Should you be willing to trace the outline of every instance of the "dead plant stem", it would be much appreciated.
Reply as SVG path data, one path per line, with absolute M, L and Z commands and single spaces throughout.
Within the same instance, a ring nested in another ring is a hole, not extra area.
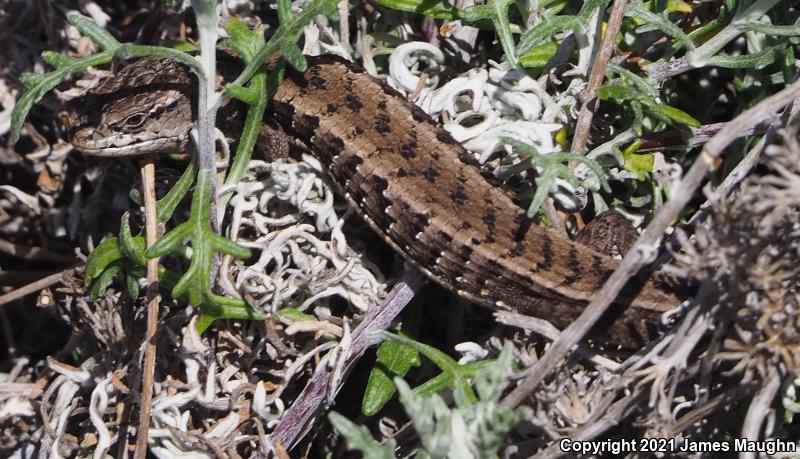
M 139 426 L 134 457 L 143 459 L 146 457 L 154 380 L 154 370 L 156 350 L 156 335 L 158 323 L 159 307 L 160 298 L 158 294 L 158 258 L 147 259 L 147 287 L 146 291 L 147 307 L 147 326 L 145 340 L 145 355 L 143 367 L 142 386 Z M 158 240 L 158 224 L 156 212 L 155 177 L 154 157 L 147 157 L 141 169 L 145 211 L 145 227 L 147 247 L 151 247 Z
M 570 151 L 575 154 L 582 154 L 588 142 L 589 133 L 596 107 L 596 92 L 602 82 L 612 53 L 616 45 L 616 36 L 620 29 L 627 0 L 614 0 L 600 49 L 598 53 L 589 78 L 588 83 L 582 94 L 582 104 L 576 124 Z

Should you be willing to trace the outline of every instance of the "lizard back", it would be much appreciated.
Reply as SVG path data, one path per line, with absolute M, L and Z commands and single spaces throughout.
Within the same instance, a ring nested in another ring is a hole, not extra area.
M 309 58 L 309 69 L 303 74 L 289 69 L 270 106 L 279 123 L 309 145 L 330 172 L 336 184 L 371 227 L 408 260 L 436 282 L 470 300 L 493 308 L 510 309 L 547 318 L 562 328 L 575 319 L 618 264 L 613 259 L 567 239 L 548 227 L 528 224 L 526 216 L 505 191 L 485 181 L 470 154 L 422 110 L 361 69 L 341 59 L 327 56 Z M 645 274 L 632 281 L 617 305 L 602 320 L 605 334 L 614 342 L 631 344 L 646 341 L 658 316 L 681 303 L 665 275 Z

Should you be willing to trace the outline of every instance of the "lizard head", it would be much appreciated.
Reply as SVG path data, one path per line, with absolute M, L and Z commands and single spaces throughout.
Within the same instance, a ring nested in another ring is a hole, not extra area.
M 113 75 L 100 78 L 86 94 L 72 99 L 68 104 L 70 115 L 69 139 L 74 147 L 85 154 L 104 156 L 123 156 L 176 151 L 186 146 L 196 108 L 195 102 L 196 83 L 188 68 L 181 64 L 160 57 L 146 57 L 126 65 Z

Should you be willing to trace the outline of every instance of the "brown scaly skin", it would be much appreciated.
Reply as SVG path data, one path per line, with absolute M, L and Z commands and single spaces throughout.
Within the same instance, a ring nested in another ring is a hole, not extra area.
M 332 57 L 309 58 L 310 68 L 302 75 L 290 71 L 271 103 L 279 122 L 307 141 L 353 206 L 359 209 L 365 220 L 399 252 L 439 284 L 471 300 L 493 308 L 510 309 L 547 318 L 563 327 L 576 317 L 616 266 L 616 262 L 543 226 L 529 225 L 523 212 L 504 191 L 487 183 L 469 155 L 451 136 L 414 105 L 352 64 Z M 630 344 L 647 340 L 649 328 L 660 315 L 681 303 L 664 277 L 658 272 L 626 293 L 631 307 L 612 310 L 607 319 L 619 315 L 604 334 L 616 343 Z M 541 298 L 556 300 L 543 307 Z
M 613 259 L 563 237 L 548 227 L 531 225 L 505 191 L 485 181 L 470 154 L 424 112 L 359 68 L 336 57 L 309 58 L 309 69 L 303 74 L 290 70 L 271 103 L 270 111 L 284 128 L 306 143 L 329 170 L 334 183 L 375 231 L 379 232 L 396 251 L 442 286 L 470 300 L 495 309 L 513 310 L 548 319 L 563 328 L 575 319 L 618 264 Z M 649 341 L 661 314 L 681 304 L 667 277 L 658 272 L 631 280 L 629 288 L 595 328 L 595 333 L 614 343 L 629 346 Z M 191 103 L 180 98 L 171 105 L 178 117 L 186 118 Z

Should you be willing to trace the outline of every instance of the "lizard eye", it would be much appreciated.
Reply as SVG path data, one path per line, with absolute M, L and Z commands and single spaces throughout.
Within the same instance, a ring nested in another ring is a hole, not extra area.
M 144 123 L 146 118 L 141 114 L 135 114 L 130 116 L 124 120 L 123 127 L 127 130 L 134 130 L 142 127 Z

